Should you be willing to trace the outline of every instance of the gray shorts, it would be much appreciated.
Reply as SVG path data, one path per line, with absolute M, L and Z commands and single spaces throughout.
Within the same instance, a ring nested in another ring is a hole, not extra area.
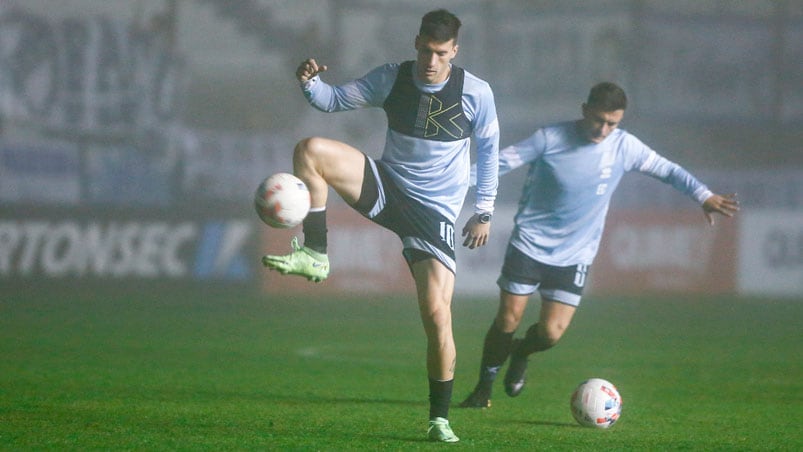
M 423 258 L 434 257 L 455 274 L 456 269 L 454 245 L 454 223 L 433 209 L 408 196 L 389 175 L 381 162 L 376 162 L 366 156 L 366 166 L 361 197 L 352 207 L 371 221 L 397 234 L 403 242 L 403 253 L 407 262 L 411 264 Z
M 508 245 L 501 274 L 497 281 L 497 285 L 504 291 L 517 295 L 529 295 L 538 290 L 542 298 L 577 307 L 580 303 L 583 290 L 590 269 L 588 265 L 577 265 L 562 267 L 549 265 L 536 261 L 523 253 L 512 245 Z

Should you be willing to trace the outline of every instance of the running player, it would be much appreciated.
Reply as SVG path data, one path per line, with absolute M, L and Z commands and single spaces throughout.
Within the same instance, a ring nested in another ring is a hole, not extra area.
M 735 195 L 723 196 L 715 194 L 683 168 L 659 155 L 632 135 L 618 127 L 627 106 L 626 93 L 616 84 L 605 82 L 594 86 L 582 108 L 582 119 L 560 123 L 539 129 L 527 139 L 500 151 L 500 175 L 526 164 L 530 165 L 498 284 L 500 291 L 500 302 L 496 316 L 485 337 L 478 384 L 461 406 L 469 408 L 490 408 L 493 383 L 503 363 L 511 357 L 504 379 L 505 392 L 513 398 L 523 390 L 529 355 L 549 349 L 557 343 L 569 325 L 581 299 L 583 284 L 598 250 L 611 197 L 625 172 L 634 171 L 651 176 L 674 187 L 700 204 L 709 223 L 713 225 L 712 212 L 731 217 L 740 209 Z M 541 298 L 540 318 L 527 330 L 523 339 L 512 339 L 523 316 L 529 298 L 537 289 Z
M 313 107 L 326 112 L 344 111 L 367 107 L 379 107 L 385 110 L 389 126 L 382 158 L 375 160 L 346 143 L 319 137 L 306 138 L 297 144 L 293 155 L 294 173 L 308 185 L 311 196 L 311 211 L 303 222 L 304 246 L 293 240 L 291 255 L 263 257 L 263 265 L 285 274 L 296 274 L 318 283 L 328 277 L 326 210 L 328 187 L 332 188 L 357 211 L 374 222 L 396 233 L 402 241 L 404 255 L 416 285 L 419 309 L 427 339 L 427 365 L 430 401 L 428 435 L 431 441 L 458 442 L 447 419 L 452 393 L 456 353 L 452 330 L 451 305 L 455 279 L 454 225 L 468 191 L 470 175 L 470 136 L 475 138 L 478 180 L 474 213 L 462 230 L 463 245 L 472 249 L 487 244 L 497 187 L 499 129 L 492 90 L 486 82 L 450 63 L 458 53 L 457 37 L 461 21 L 447 10 L 435 10 L 424 15 L 415 41 L 417 60 L 377 67 L 362 77 L 339 86 L 330 86 L 318 76 L 328 68 L 312 58 L 302 62 L 296 73 L 304 94 Z

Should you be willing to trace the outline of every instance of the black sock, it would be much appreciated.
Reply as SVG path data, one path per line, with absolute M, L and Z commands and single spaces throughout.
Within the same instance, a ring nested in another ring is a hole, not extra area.
M 310 211 L 307 216 L 303 221 L 304 245 L 305 246 L 319 253 L 326 254 L 327 250 L 327 239 L 326 212 L 325 207 L 323 210 L 315 211 Z
M 545 338 L 540 336 L 538 332 L 538 324 L 537 323 L 529 327 L 524 338 L 515 352 L 519 356 L 526 356 L 536 352 L 544 351 L 550 348 L 554 345 Z
M 453 384 L 454 380 L 442 381 L 434 380 L 430 378 L 429 381 L 429 394 L 430 408 L 429 413 L 430 419 L 437 417 L 448 419 L 449 407 L 451 401 Z
M 494 320 L 486 334 L 484 342 L 479 379 L 478 388 L 489 392 L 501 366 L 508 358 L 514 333 L 506 333 L 500 330 Z

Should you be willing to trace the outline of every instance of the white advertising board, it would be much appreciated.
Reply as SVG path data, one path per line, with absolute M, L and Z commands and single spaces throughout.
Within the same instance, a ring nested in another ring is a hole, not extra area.
M 740 211 L 741 223 L 739 241 L 738 287 L 739 293 L 753 295 L 794 296 L 803 298 L 803 211 L 793 211 L 761 209 Z

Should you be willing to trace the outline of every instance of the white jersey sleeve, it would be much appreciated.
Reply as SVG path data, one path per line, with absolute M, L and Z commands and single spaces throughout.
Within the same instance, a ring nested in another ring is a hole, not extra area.
M 493 94 L 489 85 L 485 82 L 466 72 L 466 81 L 464 87 L 464 109 L 474 124 L 474 136 L 476 147 L 477 188 L 474 209 L 475 213 L 486 212 L 493 212 L 498 188 L 499 164 L 499 146 L 500 132 Z M 462 168 L 463 172 L 469 168 Z
M 337 86 L 326 84 L 319 75 L 301 84 L 302 90 L 310 105 L 323 112 L 334 112 L 345 111 L 368 107 L 381 107 L 392 87 L 398 73 L 399 64 L 388 64 L 375 68 L 362 77 Z
M 649 149 L 636 164 L 638 164 L 632 169 L 655 178 L 663 182 L 671 185 L 680 192 L 685 194 L 701 204 L 713 194 L 710 190 L 690 173 L 679 165 L 663 157 L 653 150 Z

